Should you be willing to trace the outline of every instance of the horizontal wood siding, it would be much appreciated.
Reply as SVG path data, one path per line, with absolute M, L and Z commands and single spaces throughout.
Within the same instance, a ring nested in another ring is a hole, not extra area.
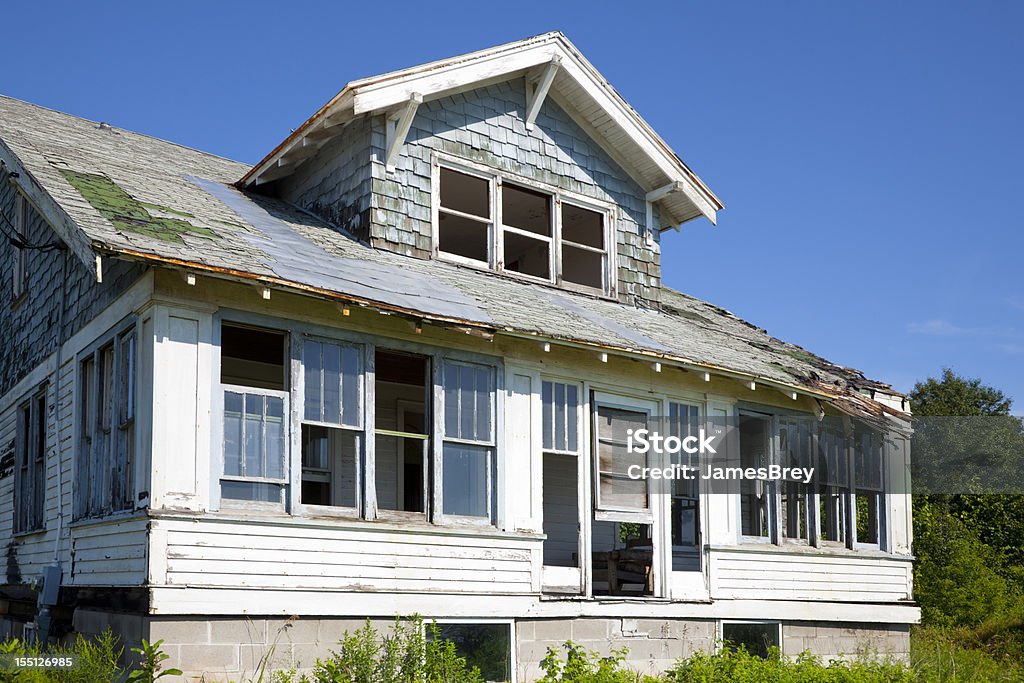
M 763 599 L 862 602 L 889 602 L 909 599 L 912 565 L 907 559 L 806 554 L 794 554 L 748 551 L 712 550 L 710 557 L 712 599 Z
M 413 591 L 455 593 L 523 593 L 531 591 L 532 554 L 539 551 L 539 541 L 526 539 L 448 535 L 409 531 L 284 524 L 268 522 L 256 524 L 227 520 L 172 520 L 167 518 L 154 521 L 154 532 L 167 538 L 165 571 L 153 571 L 154 582 L 163 575 L 167 586 L 245 587 L 377 591 Z
M 73 553 L 71 582 L 76 585 L 143 585 L 146 579 L 146 552 L 147 518 L 138 517 L 119 521 L 106 521 L 74 527 L 71 532 Z

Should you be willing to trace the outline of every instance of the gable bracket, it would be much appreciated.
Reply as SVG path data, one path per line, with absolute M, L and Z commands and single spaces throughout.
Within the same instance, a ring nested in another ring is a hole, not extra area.
M 526 130 L 533 130 L 537 116 L 561 64 L 561 56 L 556 54 L 544 69 L 535 86 L 531 90 L 529 78 L 526 90 L 527 96 L 527 109 L 525 119 Z
M 387 171 L 394 171 L 400 150 L 404 143 L 419 105 L 424 101 L 420 93 L 413 93 L 408 101 L 398 111 L 387 118 L 386 131 L 386 165 Z

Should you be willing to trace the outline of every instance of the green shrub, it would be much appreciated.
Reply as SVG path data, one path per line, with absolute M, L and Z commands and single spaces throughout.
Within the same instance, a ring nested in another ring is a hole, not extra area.
M 716 653 L 696 653 L 686 660 L 682 660 L 663 675 L 668 683 L 759 683 L 767 681 L 775 683 L 909 683 L 915 681 L 914 672 L 904 664 L 892 661 L 863 658 L 852 662 L 836 661 L 826 666 L 818 658 L 806 653 L 793 660 L 782 657 L 777 648 L 771 648 L 767 660 L 747 653 L 745 649 L 723 648 Z
M 1024 619 L 1001 616 L 992 619 L 974 628 L 948 628 L 929 626 L 913 627 L 911 634 L 911 662 L 921 681 L 929 683 L 1014 682 L 1024 681 Z
M 561 659 L 557 648 L 549 647 L 540 665 L 546 675 L 537 683 L 637 683 L 641 681 L 653 681 L 657 680 L 639 674 L 627 668 L 624 663 L 628 648 L 612 650 L 610 655 L 604 657 L 594 651 L 589 652 L 571 641 L 566 641 L 562 647 L 566 652 L 565 661 Z
M 426 626 L 426 632 L 421 618 L 415 616 L 406 620 L 396 619 L 389 633 L 381 634 L 372 625 L 368 619 L 363 627 L 352 633 L 346 631 L 339 643 L 340 648 L 324 660 L 318 660 L 311 676 L 310 683 L 408 683 L 412 681 L 424 681 L 428 683 L 483 683 L 478 669 L 467 665 L 466 660 L 458 655 L 453 643 L 439 637 L 437 625 L 433 623 Z

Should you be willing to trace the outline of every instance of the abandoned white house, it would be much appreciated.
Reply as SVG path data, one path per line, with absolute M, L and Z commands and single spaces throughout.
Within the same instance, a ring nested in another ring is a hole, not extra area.
M 550 34 L 349 84 L 254 167 L 6 98 L 0 98 L 0 262 L 4 276 L 0 311 L 0 539 L 6 554 L 3 628 L 95 632 L 109 625 L 129 639 L 162 639 L 175 664 L 193 673 L 232 675 L 248 671 L 276 637 L 278 659 L 308 666 L 354 624 L 414 613 L 497 639 L 508 656 L 489 677 L 530 680 L 546 647 L 571 638 L 593 649 L 628 646 L 631 665 L 648 672 L 723 638 L 833 656 L 866 648 L 903 655 L 919 612 L 912 599 L 906 440 L 825 429 L 822 416 L 844 416 L 881 423 L 908 420 L 908 403 L 891 388 L 772 337 L 726 311 L 661 285 L 662 231 L 701 217 L 714 221 L 722 203 L 559 32 Z M 789 482 L 713 493 L 700 481 L 657 494 L 643 479 L 623 494 L 612 489 L 630 458 L 622 434 L 658 416 L 686 429 L 719 418 L 739 419 L 738 458 L 747 464 L 799 458 L 831 472 L 812 486 Z

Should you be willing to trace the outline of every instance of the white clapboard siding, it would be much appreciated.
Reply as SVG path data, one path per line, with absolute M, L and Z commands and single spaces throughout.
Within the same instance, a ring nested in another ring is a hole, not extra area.
M 769 599 L 858 602 L 883 602 L 909 599 L 912 564 L 906 558 L 860 557 L 854 555 L 831 555 L 754 551 L 736 551 L 717 549 L 710 553 L 711 598 L 726 599 Z
M 348 589 L 352 590 L 445 592 L 450 593 L 524 593 L 531 592 L 533 557 L 539 550 L 539 540 L 480 535 L 437 534 L 420 530 L 366 529 L 342 525 L 299 525 L 269 521 L 257 524 L 227 519 L 186 520 L 162 518 L 153 521 L 155 536 L 166 539 L 166 564 L 152 571 L 152 582 L 172 586 Z
M 71 539 L 73 548 L 70 583 L 77 585 L 141 585 L 146 582 L 147 572 L 146 552 L 147 520 L 143 515 L 116 521 L 108 521 L 76 526 L 71 530 Z

